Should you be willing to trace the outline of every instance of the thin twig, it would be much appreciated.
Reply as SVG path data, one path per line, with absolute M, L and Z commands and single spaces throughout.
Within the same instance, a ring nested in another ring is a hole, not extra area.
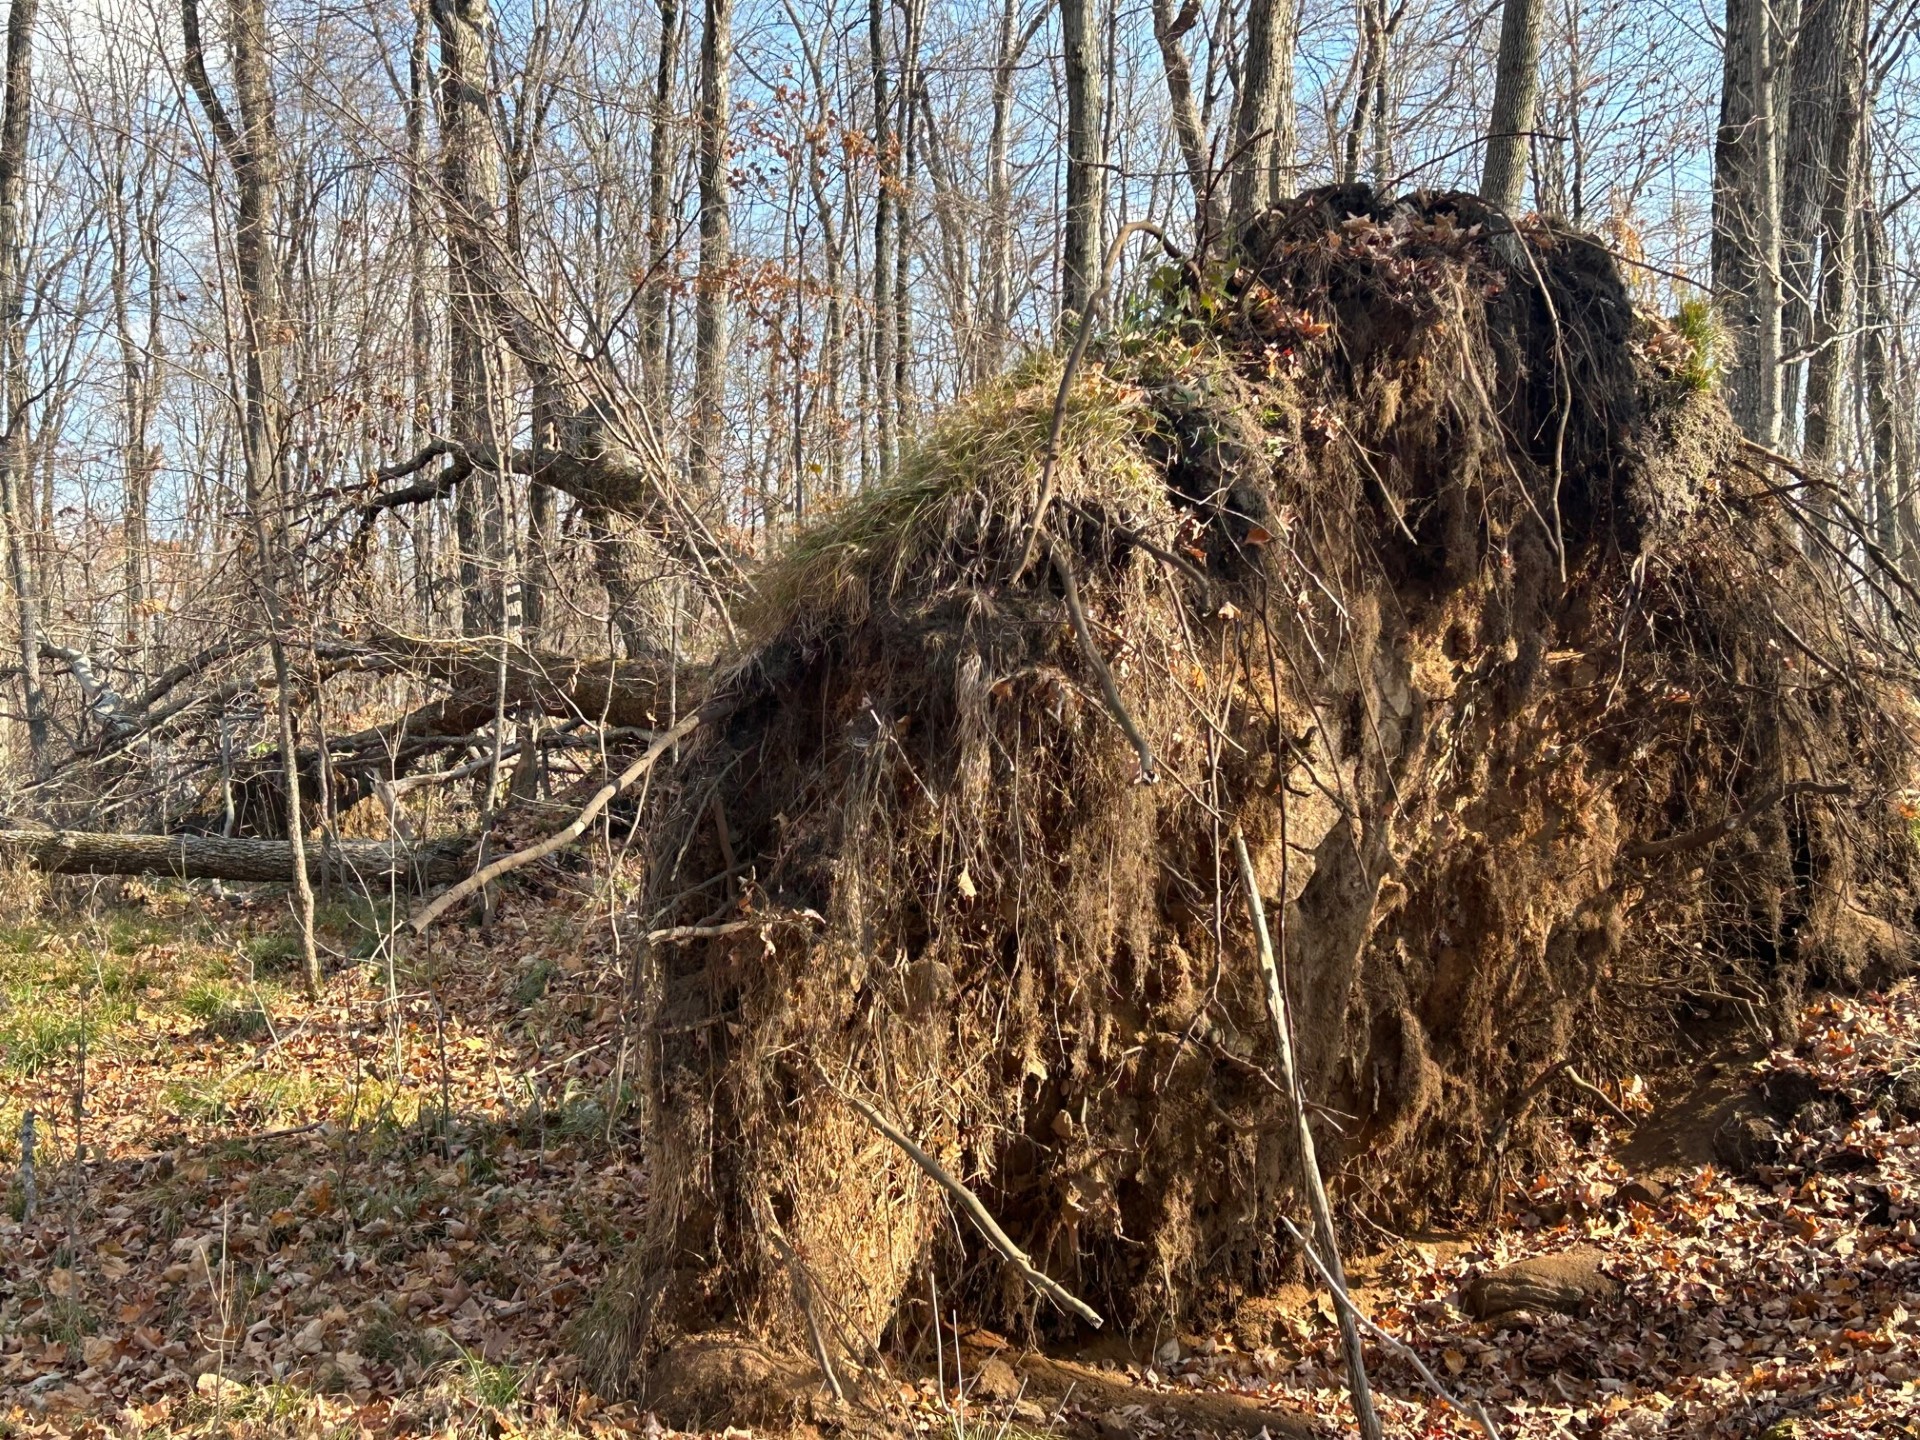
M 1037 1268 L 1029 1257 L 1005 1232 L 976 1195 L 863 1099 L 838 1087 L 829 1079 L 826 1083 L 882 1135 L 901 1149 L 919 1168 L 952 1196 L 986 1239 L 1032 1288 L 1097 1329 L 1104 1325 L 1103 1316 Z
M 1564 1067 L 1563 1072 L 1567 1080 L 1576 1089 L 1593 1100 L 1629 1126 L 1634 1124 L 1632 1117 L 1599 1087 L 1586 1080 L 1574 1067 L 1569 1064 Z
M 1660 858 L 1705 847 L 1737 829 L 1753 823 L 1764 813 L 1785 800 L 1801 794 L 1841 795 L 1850 793 L 1851 786 L 1844 784 L 1823 784 L 1812 781 L 1795 781 L 1770 791 L 1743 809 L 1734 812 L 1713 823 L 1663 840 L 1643 842 L 1626 846 L 1620 852 L 1623 858 L 1633 860 Z
M 1073 629 L 1084 657 L 1096 674 L 1107 708 L 1136 751 L 1140 761 L 1142 782 L 1149 784 L 1157 782 L 1158 774 L 1153 751 L 1124 704 L 1109 667 L 1095 644 L 1081 600 L 1076 579 L 1061 544 L 1048 540 L 1053 568 L 1061 582 Z
M 617 776 L 605 783 L 593 796 L 572 823 L 534 845 L 496 859 L 421 908 L 408 922 L 415 935 L 422 933 L 445 912 L 500 876 L 543 858 L 580 837 L 611 800 L 638 781 L 674 745 L 692 733 L 702 721 L 703 713 L 697 709 L 668 731 L 661 733 L 638 759 Z
M 1344 1316 L 1348 1316 L 1380 1342 L 1407 1360 L 1433 1392 L 1446 1404 L 1474 1418 L 1491 1440 L 1501 1440 L 1500 1433 L 1477 1400 L 1466 1405 L 1452 1396 L 1411 1347 L 1375 1323 L 1361 1311 L 1344 1288 L 1327 1273 L 1305 1238 L 1289 1218 L 1281 1215 L 1281 1222 L 1299 1245 L 1308 1260 L 1328 1286 Z
M 1322 1257 L 1313 1263 L 1339 1295 L 1344 1293 L 1344 1277 L 1330 1205 L 1321 1177 L 1294 1054 L 1288 1005 L 1266 920 L 1264 904 L 1243 835 L 1237 826 L 1232 837 L 1242 883 L 1247 896 L 1284 1085 L 1290 1098 L 1304 1184 L 1313 1214 Z M 1363 1440 L 1383 1440 L 1382 1425 L 1373 1406 L 1361 1340 L 1352 1318 L 1343 1311 L 1339 1322 L 1347 1357 L 1350 1395 Z

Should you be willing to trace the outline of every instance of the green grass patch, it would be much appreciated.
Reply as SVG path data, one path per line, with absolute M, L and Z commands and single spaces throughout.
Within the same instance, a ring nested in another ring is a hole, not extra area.
M 331 1094 L 328 1086 L 308 1075 L 278 1074 L 247 1069 L 206 1084 L 170 1083 L 162 1091 L 162 1101 L 185 1121 L 215 1125 L 235 1122 L 270 1123 L 305 1114 L 318 1108 Z
M 9 1010 L 0 1017 L 0 1069 L 22 1076 L 36 1075 L 52 1065 L 77 1057 L 83 1040 L 89 1052 L 96 1050 L 107 1033 L 133 1016 L 133 1004 L 121 1000 L 85 1004 L 72 995 L 59 996 L 43 994 L 12 998 Z
M 256 1039 L 271 1030 L 269 1018 L 260 1001 L 251 995 L 236 994 L 230 986 L 200 979 L 188 985 L 173 1002 L 179 1009 L 199 1023 L 204 1034 L 232 1040 Z
M 1687 388 L 1697 393 L 1703 393 L 1713 388 L 1722 373 L 1722 356 L 1725 340 L 1721 319 L 1708 299 L 1683 302 L 1672 321 L 1675 332 L 1689 344 L 1690 355 L 1680 370 L 1680 377 Z

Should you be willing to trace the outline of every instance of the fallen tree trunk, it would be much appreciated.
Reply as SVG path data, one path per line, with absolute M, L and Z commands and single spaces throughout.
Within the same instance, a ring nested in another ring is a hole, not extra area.
M 291 881 L 292 847 L 289 841 L 186 835 L 151 835 L 53 830 L 45 831 L 0 830 L 0 856 L 51 873 L 114 875 L 167 875 L 175 878 L 241 881 Z M 324 871 L 368 881 L 396 875 L 422 885 L 445 883 L 467 873 L 463 846 L 454 843 L 420 846 L 373 841 L 350 841 L 306 850 L 308 873 L 317 879 Z
M 580 658 L 536 651 L 510 644 L 506 648 L 506 697 L 509 708 L 536 707 L 552 715 L 621 727 L 652 729 L 670 725 L 676 694 L 684 711 L 688 697 L 702 693 L 707 676 L 699 667 L 677 667 L 669 659 Z M 408 717 L 406 734 L 463 734 L 491 721 L 497 704 L 502 655 L 499 642 L 423 638 L 383 629 L 372 638 L 370 650 L 422 678 L 448 686 L 449 695 Z

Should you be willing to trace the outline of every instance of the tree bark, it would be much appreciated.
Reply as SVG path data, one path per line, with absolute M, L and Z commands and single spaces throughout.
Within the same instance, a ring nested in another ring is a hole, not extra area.
M 1782 347 L 1785 354 L 1801 356 L 1812 342 L 1819 291 L 1824 282 L 1824 264 L 1819 258 L 1832 163 L 1841 137 L 1835 128 L 1845 126 L 1854 33 L 1866 19 L 1863 0 L 1801 0 L 1784 80 L 1775 99 L 1775 113 L 1786 117 L 1781 142 L 1781 231 Z M 1781 410 L 1786 427 L 1799 410 L 1801 367 L 1797 361 L 1783 368 Z
M 1355 93 L 1353 110 L 1345 134 L 1340 176 L 1343 183 L 1354 184 L 1361 178 L 1361 161 L 1367 135 L 1374 127 L 1374 106 L 1380 94 L 1379 76 L 1386 64 L 1387 26 L 1386 0 L 1361 0 L 1359 14 L 1360 34 L 1355 53 Z
M 429 0 L 413 0 L 414 31 L 409 52 L 408 91 L 404 118 L 407 164 L 409 366 L 411 393 L 408 433 L 415 447 L 424 446 L 433 431 L 439 401 L 434 354 L 436 336 L 429 295 L 432 218 L 427 123 L 431 107 L 430 42 L 434 29 Z M 432 617 L 437 609 L 435 509 L 429 506 L 419 508 L 410 525 L 414 567 L 414 598 L 421 617 Z
M 1246 24 L 1246 51 L 1234 121 L 1234 149 L 1229 171 L 1229 226 L 1236 234 L 1279 196 L 1276 180 L 1283 167 L 1291 165 L 1294 145 L 1292 92 L 1293 0 L 1249 0 Z M 1156 5 L 1156 31 L 1162 4 Z
M 1725 387 L 1729 407 L 1745 435 L 1774 449 L 1779 440 L 1781 331 L 1778 161 L 1774 109 L 1775 44 L 1768 0 L 1727 0 L 1727 40 L 1720 124 L 1716 142 L 1712 242 L 1713 277 L 1730 335 L 1732 354 Z
M 1539 91 L 1539 53 L 1543 14 L 1542 0 L 1504 0 L 1494 93 L 1480 192 L 1482 200 L 1510 214 L 1518 211 L 1524 199 L 1531 139 Z
M 1067 114 L 1065 204 L 1061 274 L 1061 335 L 1069 340 L 1091 301 L 1100 277 L 1105 186 L 1104 155 L 1102 150 L 1100 30 L 1096 0 L 1061 0 Z
M 442 175 L 447 219 L 450 333 L 450 433 L 471 455 L 505 447 L 506 358 L 492 313 L 489 271 L 498 260 L 485 252 L 486 238 L 496 230 L 501 173 L 498 140 L 489 108 L 488 0 L 432 0 L 441 46 Z M 506 549 L 498 472 L 481 466 L 457 491 L 455 511 L 463 633 L 473 636 L 501 633 L 505 620 L 501 601 Z
M 649 116 L 647 203 L 647 267 L 638 304 L 641 367 L 647 396 L 656 416 L 665 416 L 670 385 L 667 370 L 667 312 L 674 217 L 671 212 L 674 157 L 672 101 L 684 26 L 684 11 L 681 0 L 660 0 L 657 62 Z
M 873 127 L 877 172 L 874 212 L 873 296 L 869 354 L 874 383 L 874 402 L 879 433 L 876 459 L 877 477 L 882 483 L 893 473 L 898 447 L 894 354 L 895 206 L 898 156 L 894 139 L 892 90 L 886 43 L 886 0 L 869 0 L 868 21 L 869 60 L 872 83 Z
M 165 875 L 181 879 L 218 879 L 239 882 L 286 882 L 297 863 L 309 877 L 344 873 L 370 880 L 412 875 L 425 885 L 457 880 L 466 870 L 463 844 L 443 844 L 416 847 L 379 841 L 348 841 L 324 847 L 303 847 L 297 857 L 292 842 L 193 835 L 148 835 L 51 830 L 47 831 L 0 830 L 0 854 L 48 873 L 114 875 Z
M 1184 45 L 1184 37 L 1194 26 L 1200 17 L 1200 0 L 1186 0 L 1176 15 L 1172 0 L 1153 0 L 1152 9 L 1155 38 L 1162 58 L 1174 130 L 1193 195 L 1195 207 L 1196 252 L 1204 252 L 1224 231 L 1224 208 L 1214 186 L 1204 125 L 1194 98 L 1191 67 Z
M 40 668 L 39 594 L 28 546 L 26 506 L 21 501 L 20 477 L 28 464 L 23 252 L 25 169 L 32 108 L 32 47 L 38 0 L 12 0 L 7 27 L 4 110 L 0 112 L 0 351 L 0 383 L 4 383 L 4 400 L 0 407 L 5 432 L 0 437 L 0 518 L 5 524 L 9 566 L 17 609 L 19 649 L 31 764 L 37 779 L 49 774 L 50 723 Z
M 706 0 L 700 57 L 699 147 L 699 272 L 696 278 L 696 344 L 690 465 L 697 504 L 714 507 L 723 492 L 725 385 L 729 338 L 728 292 L 731 243 L 729 160 L 730 87 L 732 55 L 731 0 Z
M 238 190 L 235 248 L 245 352 L 243 462 L 248 517 L 253 536 L 260 600 L 268 618 L 269 644 L 276 682 L 279 743 L 287 793 L 288 859 L 298 902 L 307 990 L 316 997 L 324 984 L 314 936 L 314 901 L 306 860 L 291 670 L 287 656 L 288 615 L 283 587 L 291 578 L 284 530 L 285 500 L 278 445 L 279 403 L 276 347 L 279 341 L 278 266 L 273 236 L 279 160 L 270 83 L 265 0 L 237 0 L 231 10 L 231 63 L 238 109 L 237 128 L 218 97 L 206 68 L 196 0 L 182 0 L 181 15 L 188 79 L 236 179 Z
M 1833 461 L 1841 403 L 1840 381 L 1845 369 L 1845 333 L 1854 308 L 1854 280 L 1857 268 L 1858 146 L 1867 79 L 1867 6 L 1826 0 L 1827 7 L 1844 11 L 1845 28 L 1834 47 L 1841 53 L 1832 80 L 1834 104 L 1825 112 L 1830 141 L 1818 167 L 1825 183 L 1818 216 L 1819 278 L 1817 309 L 1808 321 L 1783 319 L 1783 338 L 1790 334 L 1813 348 L 1807 363 L 1802 454 L 1811 468 L 1823 469 Z M 1791 311 L 1793 289 L 1788 290 Z

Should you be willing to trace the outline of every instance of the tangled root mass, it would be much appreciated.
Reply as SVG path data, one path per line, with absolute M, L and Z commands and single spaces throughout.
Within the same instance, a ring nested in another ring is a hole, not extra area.
M 654 1190 L 648 1231 L 582 1334 L 607 1381 L 675 1334 L 727 1324 L 803 1349 L 814 1324 L 855 1355 L 923 1324 L 928 1271 L 976 1319 L 1012 1329 L 1065 1327 L 950 1211 L 941 1191 L 846 1102 L 859 1094 L 969 1185 L 1039 1266 L 1127 1330 L 1208 1318 L 1298 1272 L 1276 1216 L 1298 1213 L 1297 1172 L 1230 835 L 1245 833 L 1276 926 L 1321 1159 L 1345 1214 L 1407 1224 L 1485 1208 L 1503 1167 L 1548 1159 L 1519 1099 L 1546 1068 L 1573 1055 L 1595 1079 L 1628 1075 L 1714 1005 L 1786 1008 L 1808 983 L 1871 980 L 1905 963 L 1916 900 L 1913 837 L 1897 801 L 1910 780 L 1912 723 L 1860 609 L 1817 561 L 1666 327 L 1638 314 L 1607 251 L 1553 225 L 1514 230 L 1461 195 L 1387 201 L 1351 188 L 1310 194 L 1265 216 L 1232 276 L 1168 275 L 1165 316 L 1111 340 L 1071 389 L 1050 496 L 1040 483 L 1059 372 L 1036 362 L 946 416 L 893 485 L 849 501 L 763 579 L 757 643 L 719 686 L 723 716 L 650 818 L 650 926 L 746 914 L 766 924 L 655 951 L 645 976 L 648 1120 Z M 1067 556 L 1094 640 L 1162 774 L 1152 785 L 1100 694 L 1052 567 L 1019 561 L 1035 528 Z

